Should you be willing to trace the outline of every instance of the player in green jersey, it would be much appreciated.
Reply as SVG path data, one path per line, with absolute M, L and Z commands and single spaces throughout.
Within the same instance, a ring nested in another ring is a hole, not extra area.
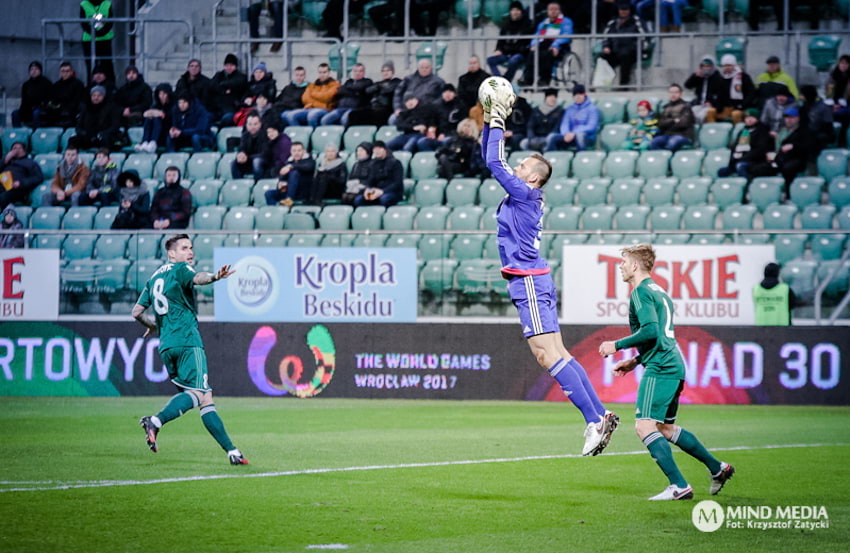
M 693 492 L 676 465 L 669 442 L 673 443 L 705 465 L 711 474 L 710 494 L 716 495 L 736 471 L 731 465 L 718 461 L 702 444 L 695 435 L 675 424 L 680 395 L 684 387 L 685 365 L 675 339 L 673 320 L 674 307 L 672 301 L 662 288 L 652 280 L 650 273 L 655 263 L 656 253 L 650 244 L 639 244 L 622 249 L 622 260 L 620 267 L 622 279 L 633 287 L 630 297 L 629 320 L 631 335 L 616 341 L 604 341 L 599 348 L 600 355 L 607 356 L 626 348 L 637 347 L 639 356 L 616 363 L 614 370 L 615 375 L 623 376 L 642 364 L 645 370 L 639 386 L 636 403 L 636 432 L 668 479 L 670 484 L 666 489 L 649 500 L 693 499 Z
M 146 284 L 132 312 L 133 317 L 147 328 L 145 337 L 159 332 L 160 340 L 159 349 L 161 358 L 173 383 L 177 386 L 178 391 L 157 415 L 144 417 L 139 421 L 146 434 L 147 443 L 152 452 L 158 452 L 157 435 L 163 424 L 177 418 L 195 407 L 199 407 L 202 421 L 206 429 L 227 453 L 230 463 L 234 465 L 249 464 L 241 452 L 233 445 L 216 410 L 208 380 L 208 371 L 203 342 L 199 333 L 194 293 L 194 285 L 207 285 L 230 276 L 234 273 L 229 265 L 222 266 L 216 273 L 196 272 L 192 266 L 194 259 L 193 246 L 188 234 L 177 234 L 166 240 L 168 262 L 155 271 Z M 155 317 L 154 321 L 144 314 L 152 305 Z

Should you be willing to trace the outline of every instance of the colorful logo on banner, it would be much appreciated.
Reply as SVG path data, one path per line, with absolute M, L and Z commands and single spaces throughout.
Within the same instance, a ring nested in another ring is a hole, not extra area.
M 336 349 L 330 332 L 324 325 L 316 325 L 310 329 L 306 337 L 307 346 L 313 354 L 316 367 L 310 380 L 302 381 L 304 370 L 304 362 L 300 357 L 293 355 L 285 355 L 278 364 L 279 384 L 269 379 L 266 373 L 266 367 L 269 355 L 277 342 L 277 335 L 273 328 L 265 325 L 257 330 L 249 346 L 247 362 L 248 373 L 251 380 L 260 391 L 271 396 L 281 396 L 289 394 L 301 398 L 315 397 L 325 389 L 333 377 L 336 361 Z

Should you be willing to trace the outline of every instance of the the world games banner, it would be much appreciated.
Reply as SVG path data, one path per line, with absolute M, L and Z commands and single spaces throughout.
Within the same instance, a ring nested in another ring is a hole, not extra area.
M 281 399 L 334 397 L 361 398 L 548 400 L 567 401 L 553 379 L 537 366 L 516 324 L 392 324 L 388 325 L 304 324 L 209 323 L 201 325 L 210 367 L 210 382 L 218 395 L 270 397 Z M 733 404 L 850 404 L 850 364 L 840 345 L 850 343 L 850 328 L 703 327 L 679 326 L 675 333 L 688 367 L 683 403 Z M 141 339 L 142 329 L 137 323 L 49 322 L 0 323 L 0 395 L 101 396 L 171 394 L 174 389 L 159 359 L 157 338 Z M 614 377 L 610 371 L 617 361 L 636 352 L 626 350 L 604 360 L 597 355 L 600 342 L 625 336 L 629 331 L 623 326 L 566 326 L 561 329 L 571 351 L 583 365 L 604 402 L 634 402 L 640 370 L 624 377 Z

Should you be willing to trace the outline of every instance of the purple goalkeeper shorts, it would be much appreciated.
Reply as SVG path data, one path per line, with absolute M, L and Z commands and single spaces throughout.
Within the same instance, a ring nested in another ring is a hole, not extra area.
M 519 313 L 523 333 L 526 338 L 536 335 L 560 331 L 558 320 L 557 293 L 551 274 L 529 276 L 518 276 L 509 281 L 507 287 L 510 296 Z

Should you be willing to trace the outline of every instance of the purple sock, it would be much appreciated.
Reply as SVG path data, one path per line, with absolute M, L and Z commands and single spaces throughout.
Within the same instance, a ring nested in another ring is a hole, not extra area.
M 594 423 L 599 421 L 599 416 L 595 408 L 587 394 L 583 385 L 580 377 L 575 370 L 571 369 L 567 362 L 562 358 L 551 367 L 548 370 L 550 374 L 559 384 L 569 398 L 573 403 L 581 412 L 585 419 L 586 423 Z
M 568 364 L 580 377 L 585 391 L 600 417 L 605 415 L 605 408 L 594 389 L 589 379 L 585 370 L 576 358 L 572 358 Z

